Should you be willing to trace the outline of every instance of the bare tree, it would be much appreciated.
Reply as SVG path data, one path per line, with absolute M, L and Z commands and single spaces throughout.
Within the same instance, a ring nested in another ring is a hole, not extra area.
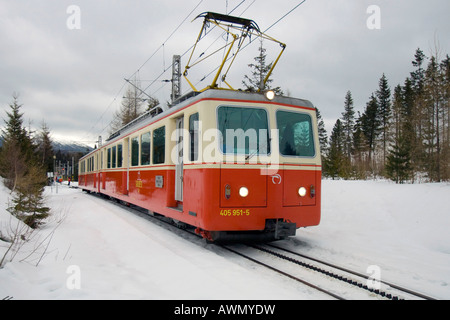
M 143 114 L 144 110 L 144 103 L 145 99 L 142 98 L 142 92 L 137 85 L 135 86 L 130 86 L 126 92 L 124 97 L 122 101 L 121 108 L 114 113 L 113 119 L 111 123 L 110 133 L 114 133 L 122 127 L 129 123 Z

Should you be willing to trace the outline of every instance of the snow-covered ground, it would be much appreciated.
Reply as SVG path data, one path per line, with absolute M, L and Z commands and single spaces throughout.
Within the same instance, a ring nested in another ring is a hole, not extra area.
M 60 186 L 57 194 L 55 188 L 46 190 L 48 204 L 54 214 L 44 228 L 31 236 L 11 262 L 7 261 L 0 271 L 0 299 L 11 296 L 15 299 L 248 299 L 324 299 L 324 295 L 236 257 L 200 240 L 192 242 L 173 232 L 112 203 L 65 186 Z M 322 219 L 320 226 L 297 230 L 297 236 L 283 243 L 299 251 L 343 265 L 365 274 L 369 266 L 374 265 L 380 267 L 382 280 L 390 281 L 441 299 L 450 299 L 450 183 L 430 184 L 398 185 L 385 181 L 334 181 L 324 180 L 323 184 Z M 9 230 L 18 223 L 6 213 L 9 192 L 0 186 L 0 222 L 1 238 L 8 238 Z M 0 261 L 9 244 L 0 239 Z

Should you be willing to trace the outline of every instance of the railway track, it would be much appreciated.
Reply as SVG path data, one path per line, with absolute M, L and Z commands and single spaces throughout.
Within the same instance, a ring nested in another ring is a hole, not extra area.
M 362 274 L 337 265 L 284 248 L 276 244 L 242 245 L 215 245 L 225 250 L 273 271 L 320 292 L 332 298 L 340 300 L 357 299 L 420 300 L 437 300 L 431 297 L 386 281 L 380 281 L 382 289 L 372 288 L 367 282 L 367 274 Z M 169 230 L 174 231 L 182 237 L 194 242 L 204 240 L 191 228 L 185 228 L 185 225 L 158 215 L 151 215 L 146 210 L 139 207 L 126 205 L 111 198 L 112 202 L 135 214 Z
M 328 262 L 299 253 L 293 251 L 273 244 L 266 244 L 264 245 L 238 246 L 223 246 L 223 248 L 231 252 L 289 278 L 308 286 L 325 294 L 333 298 L 341 300 L 356 299 L 409 300 L 436 300 L 433 298 L 423 294 L 394 284 L 386 281 L 379 281 L 380 288 L 369 285 L 368 276 Z

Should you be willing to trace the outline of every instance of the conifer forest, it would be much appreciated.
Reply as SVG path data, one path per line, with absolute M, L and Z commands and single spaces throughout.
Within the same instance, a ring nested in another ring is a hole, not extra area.
M 379 80 L 379 88 L 369 97 L 363 112 L 356 112 L 351 91 L 345 93 L 342 116 L 337 119 L 328 138 L 320 111 L 317 110 L 324 176 L 334 179 L 366 179 L 382 177 L 388 178 L 398 183 L 437 182 L 450 181 L 450 58 L 447 54 L 444 59 L 439 59 L 438 53 L 428 58 L 420 48 L 415 52 L 412 62 L 412 70 L 403 83 L 392 87 L 384 73 Z

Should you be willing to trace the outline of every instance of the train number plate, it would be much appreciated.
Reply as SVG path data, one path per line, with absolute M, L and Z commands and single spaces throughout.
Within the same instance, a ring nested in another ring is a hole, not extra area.
M 220 213 L 221 216 L 230 217 L 235 216 L 233 217 L 240 216 L 249 216 L 250 214 L 250 209 L 222 209 L 221 208 Z

